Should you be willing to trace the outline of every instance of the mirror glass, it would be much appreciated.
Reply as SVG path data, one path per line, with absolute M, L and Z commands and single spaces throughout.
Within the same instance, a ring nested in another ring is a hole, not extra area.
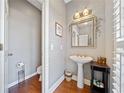
M 94 47 L 95 45 L 96 39 L 95 41 L 95 36 L 96 32 L 95 34 L 96 29 L 95 24 L 95 18 L 94 17 L 92 18 L 87 19 L 80 21 L 76 22 L 71 24 L 71 31 L 72 37 L 71 35 L 72 41 L 72 46 L 87 47 Z

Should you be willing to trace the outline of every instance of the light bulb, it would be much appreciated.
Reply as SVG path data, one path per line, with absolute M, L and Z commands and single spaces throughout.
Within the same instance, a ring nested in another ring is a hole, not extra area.
M 80 17 L 80 13 L 78 12 L 76 13 L 75 13 L 74 17 L 75 19 L 79 19 Z
M 89 10 L 88 9 L 84 9 L 83 14 L 85 16 L 89 15 Z

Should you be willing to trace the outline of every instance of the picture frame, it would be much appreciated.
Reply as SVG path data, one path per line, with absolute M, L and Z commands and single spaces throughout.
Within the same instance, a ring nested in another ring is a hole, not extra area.
M 57 36 L 62 37 L 63 33 L 63 26 L 56 22 L 55 25 L 55 31 Z

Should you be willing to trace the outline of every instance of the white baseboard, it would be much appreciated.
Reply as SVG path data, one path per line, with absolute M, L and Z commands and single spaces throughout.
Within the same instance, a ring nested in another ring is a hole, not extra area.
M 91 80 L 86 79 L 84 79 L 84 84 L 88 85 L 89 87 L 91 82 L 89 81 Z M 73 80 L 77 81 L 77 77 L 78 76 L 74 75 L 72 76 L 72 80 Z
M 9 88 L 19 83 L 17 82 L 19 81 L 14 81 L 16 82 L 13 82 L 9 84 L 8 83 L 8 88 Z
M 64 79 L 64 75 L 62 75 L 57 81 L 57 83 L 56 81 L 50 89 L 49 88 L 49 93 L 53 93 L 58 86 L 62 83 Z
M 14 82 L 13 82 L 9 84 L 8 83 L 8 88 L 9 88 L 17 84 L 18 84 L 18 80 Z M 25 77 L 25 79 L 28 79 L 38 74 L 37 73 L 37 72 L 34 73 Z

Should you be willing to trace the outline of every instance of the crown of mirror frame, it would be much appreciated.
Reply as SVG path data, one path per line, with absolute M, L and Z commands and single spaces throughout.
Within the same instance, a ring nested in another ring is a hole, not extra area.
M 74 20 L 82 18 L 82 17 L 86 17 L 87 16 L 92 15 L 92 10 L 90 9 L 85 8 L 82 12 L 76 12 L 73 17 Z

